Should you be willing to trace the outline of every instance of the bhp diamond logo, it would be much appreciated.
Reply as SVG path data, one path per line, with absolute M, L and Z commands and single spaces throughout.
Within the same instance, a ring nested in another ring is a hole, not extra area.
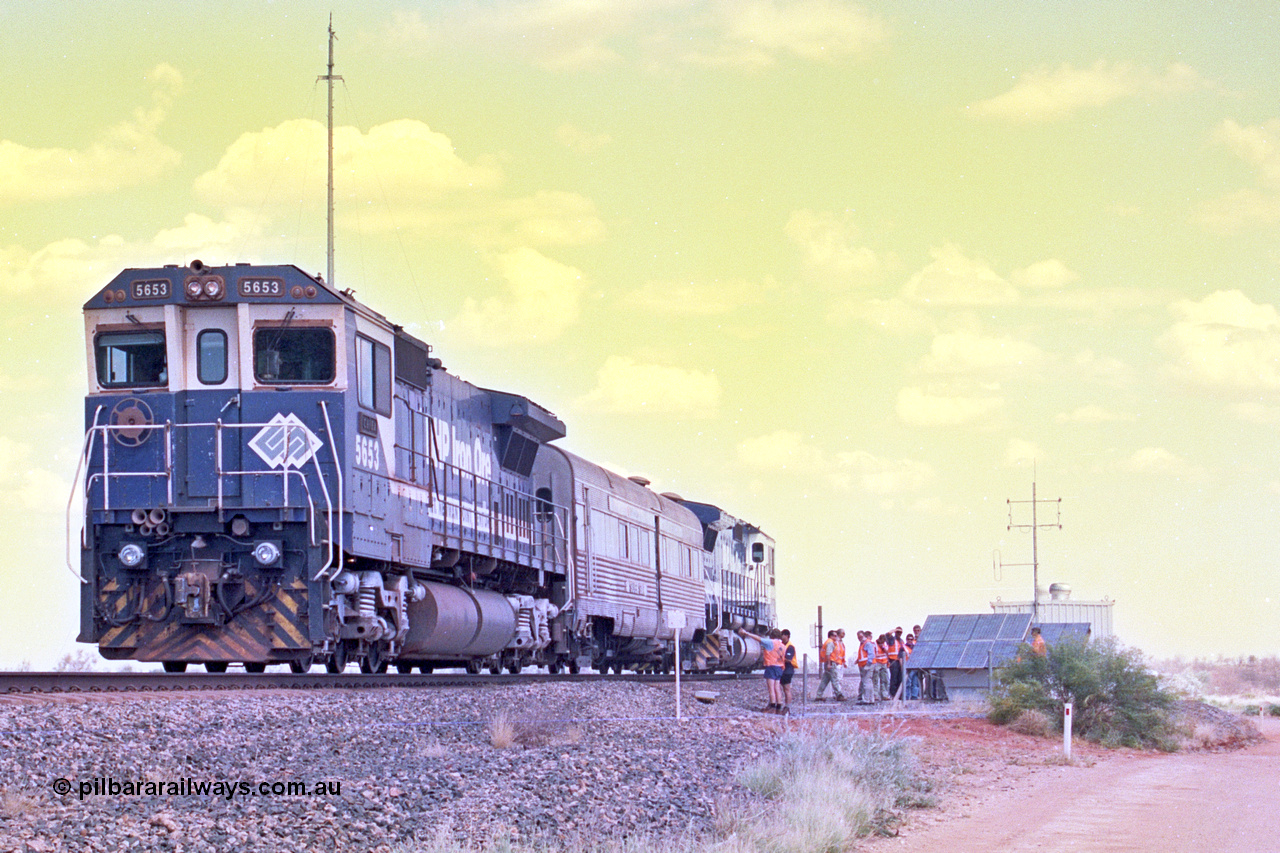
M 310 459 L 323 443 L 295 414 L 291 413 L 287 416 L 276 414 L 249 442 L 249 447 L 272 468 L 279 468 L 287 462 L 289 467 L 299 468 Z

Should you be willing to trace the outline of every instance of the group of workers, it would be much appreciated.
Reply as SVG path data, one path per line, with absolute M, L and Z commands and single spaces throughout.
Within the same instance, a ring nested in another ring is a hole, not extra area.
M 922 628 L 917 625 L 904 637 L 902 628 L 898 627 L 877 637 L 869 631 L 858 631 L 855 661 L 859 674 L 858 705 L 869 705 L 893 699 L 920 700 L 923 691 L 925 674 L 917 670 L 907 675 L 907 663 Z M 739 635 L 756 639 L 763 646 L 764 674 L 769 700 L 764 713 L 788 714 L 792 696 L 791 682 L 799 661 L 789 630 L 774 628 L 764 637 L 739 629 Z M 814 702 L 826 701 L 824 694 L 828 686 L 832 688 L 835 702 L 847 701 L 842 685 L 847 658 L 844 629 L 829 630 L 819 651 L 820 677 Z
M 858 705 L 869 705 L 892 699 L 920 699 L 923 673 L 912 672 L 909 679 L 905 677 L 907 670 L 906 665 L 921 630 L 920 626 L 914 626 L 913 631 L 904 637 L 902 628 L 898 627 L 876 637 L 870 630 L 858 631 L 855 661 L 859 674 Z M 842 687 L 842 679 L 847 660 L 844 629 L 832 629 L 818 651 L 821 674 L 814 702 L 825 701 L 824 693 L 828 685 L 832 687 L 835 701 L 846 701 Z

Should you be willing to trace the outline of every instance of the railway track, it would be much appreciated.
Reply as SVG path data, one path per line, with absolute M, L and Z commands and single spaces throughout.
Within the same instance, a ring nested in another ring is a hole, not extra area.
M 614 675 L 586 674 L 503 674 L 495 675 L 443 674 L 273 673 L 180 673 L 22 672 L 0 672 L 0 694 L 112 693 L 125 692 L 173 692 L 223 690 L 296 690 L 476 687 L 536 683 L 608 682 L 659 684 L 674 682 L 675 675 L 631 673 Z M 682 675 L 682 681 L 713 682 L 740 678 L 735 673 Z

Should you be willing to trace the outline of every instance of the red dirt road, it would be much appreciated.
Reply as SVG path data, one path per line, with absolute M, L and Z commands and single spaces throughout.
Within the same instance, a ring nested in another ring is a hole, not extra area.
M 1018 781 L 991 779 L 950 805 L 944 793 L 943 813 L 932 819 L 910 820 L 898 838 L 872 842 L 867 848 L 878 853 L 939 853 L 1024 853 L 1028 851 L 1085 851 L 1091 853 L 1239 853 L 1243 851 L 1280 851 L 1280 719 L 1262 719 L 1258 726 L 1267 741 L 1241 750 L 1166 755 L 1133 753 L 1102 755 L 1090 750 L 1085 761 L 1077 765 L 1012 766 L 1009 775 Z

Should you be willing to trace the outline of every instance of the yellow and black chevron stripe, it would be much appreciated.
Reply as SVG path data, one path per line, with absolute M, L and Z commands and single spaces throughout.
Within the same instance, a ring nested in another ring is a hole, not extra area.
M 220 626 L 184 624 L 174 618 L 161 623 L 139 618 L 120 626 L 109 627 L 100 639 L 100 647 L 126 651 L 125 657 L 146 661 L 226 661 L 259 662 L 292 658 L 296 652 L 309 649 L 307 584 L 296 578 L 279 588 L 262 604 L 239 613 L 228 623 Z M 127 618 L 133 605 L 131 590 L 113 580 L 105 583 L 100 591 L 102 610 L 117 619 Z M 164 592 L 159 584 L 151 584 L 140 606 L 142 613 L 158 614 L 164 603 Z M 262 590 L 246 582 L 245 598 L 253 599 Z
M 694 668 L 698 670 L 712 669 L 718 665 L 721 657 L 720 652 L 721 639 L 718 633 L 713 632 L 705 635 L 702 641 L 693 648 L 694 659 Z

